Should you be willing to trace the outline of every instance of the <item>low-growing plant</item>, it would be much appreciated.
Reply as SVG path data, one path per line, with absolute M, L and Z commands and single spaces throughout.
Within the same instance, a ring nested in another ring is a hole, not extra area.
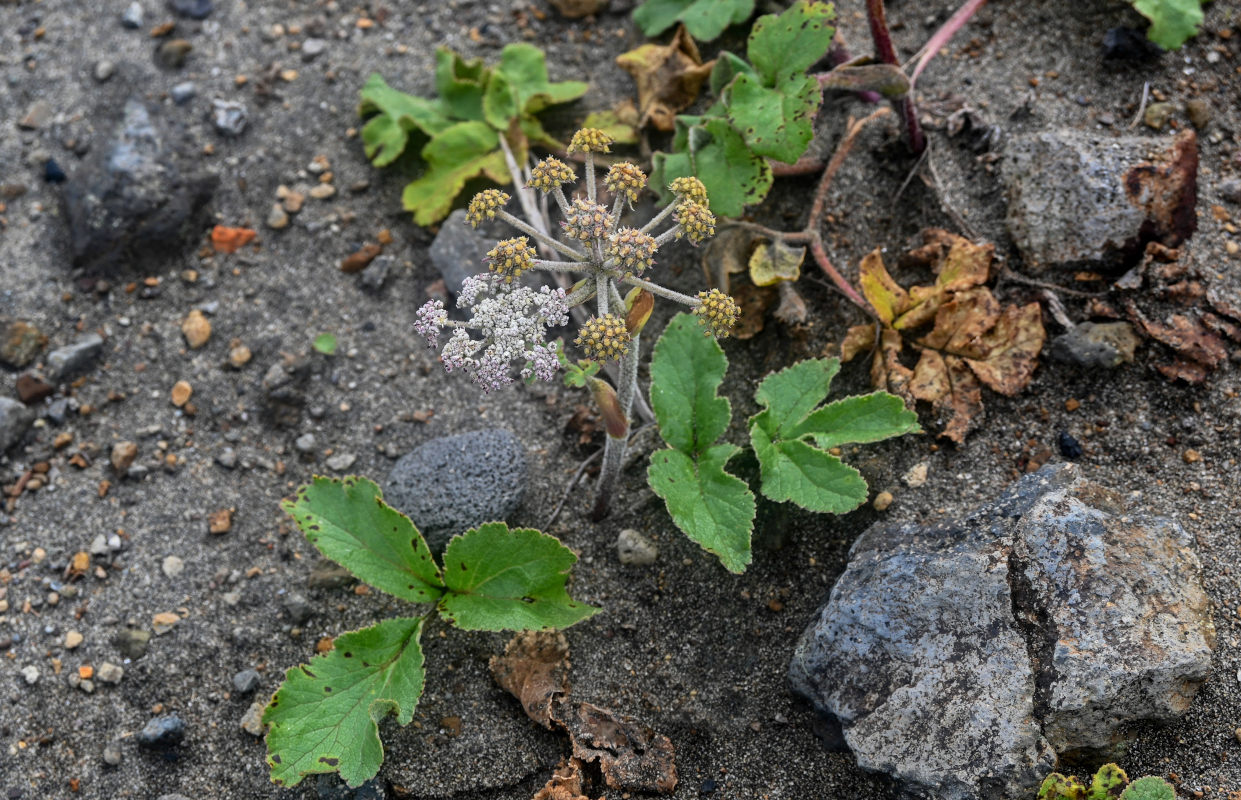
M 406 149 L 412 139 L 425 142 L 419 153 L 426 166 L 423 176 L 405 186 L 402 198 L 405 209 L 413 212 L 416 224 L 429 225 L 447 216 L 457 195 L 469 180 L 482 176 L 501 184 L 512 181 L 501 141 L 524 162 L 530 145 L 559 149 L 562 145 L 544 130 L 536 115 L 548 107 L 574 100 L 584 95 L 589 86 L 581 81 L 549 82 L 544 53 L 530 44 L 518 43 L 505 46 L 495 67 L 485 66 L 481 59 L 467 60 L 443 46 L 436 51 L 435 83 L 438 95 L 434 100 L 415 96 L 391 88 L 379 74 L 372 74 L 362 89 L 358 115 L 370 118 L 360 132 L 366 154 L 375 166 L 391 165 Z
M 1160 777 L 1144 777 L 1130 782 L 1125 772 L 1115 763 L 1102 766 L 1088 785 L 1083 785 L 1076 777 L 1067 777 L 1058 773 L 1052 773 L 1042 783 L 1036 800 L 1176 800 L 1176 793 L 1173 786 Z
M 635 164 L 622 162 L 611 165 L 601 183 L 596 173 L 595 155 L 610 152 L 611 138 L 601 130 L 586 128 L 573 135 L 567 152 L 584 154 L 585 194 L 570 200 L 563 187 L 578 180 L 571 166 L 554 157 L 545 158 L 528 171 L 525 186 L 517 190 L 530 221 L 522 220 L 504 209 L 512 197 L 494 188 L 477 194 L 467 208 L 467 221 L 474 226 L 496 218 L 526 235 L 501 241 L 486 255 L 490 271 L 465 280 L 456 306 L 472 310 L 469 321 L 451 320 L 442 300 L 429 300 L 416 313 L 415 329 L 435 348 L 445 327 L 453 330 L 439 357 L 446 371 L 465 371 L 486 393 L 513 382 L 512 362 L 522 363 L 521 378 L 553 381 L 562 364 L 559 343 L 547 341 L 547 329 L 568 324 L 570 310 L 594 300 L 596 314 L 582 324 L 575 342 L 592 361 L 617 363 L 617 387 L 592 374 L 582 378 L 604 415 L 607 436 L 593 514 L 600 519 L 606 512 L 627 445 L 636 390 L 641 335 L 657 296 L 688 306 L 711 334 L 728 335 L 740 311 L 731 297 L 715 289 L 690 296 L 668 289 L 641 277 L 653 266 L 660 247 L 682 237 L 697 245 L 714 235 L 715 223 L 703 184 L 693 177 L 680 177 L 669 187 L 677 199 L 640 228 L 621 226 L 622 215 L 646 187 L 647 177 Z M 537 291 L 521 283 L 522 274 L 535 269 L 581 277 L 572 287 L 541 286 Z M 563 240 L 552 235 L 531 191 L 552 197 L 562 217 Z M 610 208 L 602 203 L 601 187 L 613 195 Z M 539 258 L 531 239 L 548 257 Z M 663 232 L 656 230 L 671 219 Z
M 678 23 L 684 24 L 689 33 L 697 39 L 707 41 L 718 38 L 728 26 L 744 23 L 754 11 L 755 0 L 647 0 L 634 9 L 633 18 L 646 36 L 656 36 Z
M 440 568 L 422 536 L 408 517 L 384 503 L 378 485 L 364 478 L 329 479 L 318 476 L 281 505 L 319 551 L 364 582 L 410 604 L 432 604 L 422 615 L 395 617 L 336 638 L 332 649 L 289 671 L 264 712 L 271 780 L 281 786 L 294 786 L 309 774 L 337 772 L 352 787 L 375 776 L 384 758 L 377 723 L 392 714 L 402 726 L 411 721 L 425 682 L 424 661 L 420 638 L 425 625 L 437 614 L 447 623 L 462 630 L 515 631 L 565 628 L 592 616 L 598 609 L 571 599 L 565 585 L 576 556 L 553 537 L 532 529 L 511 529 L 503 522 L 489 522 L 449 540 Z
M 1166 50 L 1179 49 L 1188 39 L 1197 35 L 1204 18 L 1202 7 L 1205 0 L 1130 0 L 1135 10 L 1151 21 L 1147 33 L 1149 39 Z
M 726 470 L 729 461 L 743 449 L 737 445 L 719 442 L 731 422 L 731 403 L 716 393 L 728 368 L 727 358 L 717 342 L 701 335 L 689 316 L 682 314 L 672 320 L 656 344 L 651 365 L 651 401 L 666 448 L 652 454 L 647 476 L 651 487 L 665 502 L 672 519 L 688 537 L 719 558 L 726 569 L 740 574 L 751 561 L 751 538 L 756 509 L 755 498 L 746 482 Z M 833 449 L 848 444 L 875 442 L 920 430 L 916 418 L 900 398 L 882 391 L 824 403 L 840 364 L 837 359 L 809 359 L 767 376 L 758 385 L 754 398 L 763 410 L 748 420 L 750 443 L 760 467 L 760 492 L 771 501 L 789 502 L 811 511 L 840 514 L 855 509 L 867 500 L 868 486 L 858 470 L 843 463 Z

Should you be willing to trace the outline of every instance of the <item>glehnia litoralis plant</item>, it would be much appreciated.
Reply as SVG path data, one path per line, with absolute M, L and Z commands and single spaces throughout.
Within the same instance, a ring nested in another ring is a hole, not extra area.
M 486 393 L 513 382 L 513 361 L 521 362 L 520 377 L 552 381 L 559 367 L 557 343 L 547 341 L 547 329 L 567 324 L 570 309 L 594 301 L 594 311 L 574 341 L 592 361 L 617 361 L 617 388 L 596 376 L 587 380 L 607 424 L 607 437 L 593 510 L 596 520 L 604 515 L 624 457 L 636 390 L 641 332 L 657 296 L 689 306 L 710 335 L 727 336 L 740 312 L 731 297 L 716 289 L 689 296 L 658 285 L 645 278 L 661 245 L 684 237 L 697 246 L 716 232 L 704 185 L 696 177 L 678 177 L 668 188 L 676 200 L 638 229 L 622 225 L 622 215 L 646 188 L 647 177 L 634 163 L 620 162 L 608 168 L 601 185 L 613 198 L 606 206 L 596 171 L 595 153 L 610 153 L 611 138 L 601 130 L 587 128 L 575 133 L 566 152 L 584 154 L 585 192 L 575 197 L 563 188 L 578 181 L 573 168 L 555 157 L 545 158 L 528 171 L 527 188 L 553 200 L 561 215 L 562 238 L 553 237 L 541 221 L 527 222 L 504 210 L 511 196 L 494 188 L 476 194 L 467 209 L 467 219 L 475 228 L 485 220 L 500 219 L 523 235 L 498 242 L 488 254 L 489 272 L 467 279 L 457 300 L 458 307 L 470 307 L 473 316 L 467 321 L 450 320 L 441 300 L 432 300 L 419 309 L 414 328 L 435 348 L 445 327 L 452 330 L 440 353 L 445 371 L 465 371 Z M 571 288 L 543 286 L 536 291 L 518 281 L 531 268 L 578 276 Z M 521 199 L 528 215 L 538 204 L 528 195 Z

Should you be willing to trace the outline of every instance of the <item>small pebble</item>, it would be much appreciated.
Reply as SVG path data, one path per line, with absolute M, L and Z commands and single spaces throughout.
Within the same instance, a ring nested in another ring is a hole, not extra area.
M 892 504 L 894 497 L 892 493 L 887 491 L 883 491 L 878 493 L 872 503 L 872 507 L 877 511 L 885 511 Z
M 256 691 L 262 685 L 261 677 L 257 671 L 252 669 L 248 669 L 237 673 L 233 676 L 232 681 L 233 686 L 236 692 L 243 695 L 249 695 Z
M 348 469 L 353 465 L 356 460 L 356 456 L 349 453 L 337 453 L 327 459 L 325 463 L 329 469 L 340 472 Z
M 219 133 L 231 136 L 238 136 L 245 130 L 248 120 L 248 113 L 244 104 L 239 102 L 214 99 L 213 104 L 214 109 L 212 117 L 213 125 Z
M 31 130 L 37 129 L 50 121 L 53 115 L 53 111 L 51 105 L 46 101 L 42 100 L 38 100 L 28 107 L 26 114 L 17 122 L 20 128 Z
M 104 59 L 96 63 L 93 73 L 95 80 L 100 83 L 104 83 L 112 77 L 115 72 L 116 67 L 114 62 Z
M 55 160 L 49 158 L 44 163 L 44 179 L 46 183 L 58 184 L 62 183 L 67 179 L 67 175 Z
M 1195 463 L 1201 460 L 1201 454 L 1196 450 L 1191 448 L 1184 451 L 1182 456 L 1183 460 L 1186 464 L 1190 464 Z
M 311 188 L 308 193 L 313 198 L 320 200 L 325 200 L 333 197 L 336 193 L 336 189 L 332 184 L 326 183 L 320 183 Z
M 127 473 L 137 457 L 138 449 L 136 443 L 129 441 L 123 441 L 115 444 L 112 449 L 110 458 L 111 464 L 116 473 L 122 477 Z
M 150 720 L 136 736 L 139 745 L 153 749 L 168 749 L 181 743 L 185 735 L 185 723 L 179 716 L 173 714 L 156 717 Z
M 73 630 L 66 633 L 64 641 L 64 648 L 71 650 L 77 648 L 84 640 L 84 636 L 80 632 Z
M 171 69 L 179 69 L 184 65 L 193 47 L 191 43 L 184 39 L 171 39 L 160 44 L 156 51 L 156 60 L 159 65 Z
M 905 474 L 902 478 L 903 482 L 911 488 L 918 488 L 926 484 L 929 468 L 929 463 L 924 461 L 915 465 L 909 470 Z
M 123 753 L 120 740 L 113 740 L 106 745 L 103 751 L 103 759 L 105 763 L 111 766 L 118 766 L 122 761 L 123 757 Z
M 635 529 L 623 529 L 617 537 L 616 546 L 619 561 L 625 565 L 644 566 L 655 562 L 659 555 L 658 547 Z
M 120 18 L 121 25 L 128 29 L 137 29 L 142 26 L 144 15 L 143 8 L 140 2 L 135 0 L 126 7 Z
M 233 448 L 229 447 L 225 447 L 216 457 L 217 464 L 226 469 L 231 469 L 235 468 L 238 462 L 238 458 Z
M 197 349 L 205 345 L 211 336 L 212 328 L 210 323 L 200 309 L 193 309 L 186 317 L 181 326 L 181 330 L 187 343 L 191 349 Z
M 316 442 L 315 436 L 311 433 L 305 433 L 298 437 L 295 442 L 295 447 L 299 452 L 307 454 L 315 452 Z
M 240 725 L 241 729 L 252 736 L 259 737 L 263 736 L 264 732 L 264 727 L 262 720 L 265 704 L 260 701 L 255 701 L 247 710 L 243 716 Z
M 102 682 L 114 685 L 119 684 L 123 678 L 124 672 L 123 668 L 109 662 L 103 662 L 98 669 L 96 675 L 97 679 Z
M 144 656 L 147 650 L 151 636 L 150 632 L 142 629 L 128 628 L 123 630 L 114 637 L 113 643 L 124 657 L 132 661 L 140 659 Z
M 212 0 L 167 0 L 167 4 L 170 10 L 179 15 L 198 20 L 204 19 L 212 13 L 213 9 Z
M 208 529 L 209 533 L 218 535 L 226 533 L 231 530 L 232 520 L 232 509 L 225 508 L 211 513 L 208 517 Z
M 1204 99 L 1200 98 L 1190 99 L 1186 104 L 1186 113 L 1193 125 L 1200 130 L 1205 128 L 1210 122 L 1212 118 L 1212 111 L 1210 103 Z
M 272 229 L 279 230 L 288 226 L 289 222 L 289 215 L 280 203 L 273 203 L 266 219 L 266 225 Z
M 169 555 L 163 559 L 161 566 L 161 571 L 169 578 L 175 578 L 181 574 L 185 568 L 184 560 L 179 557 L 174 555 Z
M 1167 123 L 1175 111 L 1175 107 L 1173 103 L 1169 102 L 1152 103 L 1146 107 L 1143 118 L 1143 122 L 1149 127 L 1155 130 L 1161 130 Z
M 234 368 L 239 369 L 248 363 L 252 357 L 252 352 L 248 347 L 243 344 L 237 344 L 229 349 L 229 364 Z
M 187 81 L 177 84 L 170 89 L 170 96 L 174 103 L 178 105 L 183 105 L 191 100 L 195 97 L 197 92 L 196 85 L 192 82 Z
M 180 408 L 185 407 L 192 395 L 193 389 L 190 383 L 184 380 L 179 380 L 174 385 L 170 393 L 170 398 L 171 402 L 175 407 Z
M 302 43 L 301 50 L 302 56 L 305 61 L 310 61 L 323 53 L 327 47 L 327 41 L 321 38 L 312 37 L 307 39 Z
M 21 673 L 23 677 L 28 685 L 34 685 L 39 680 L 40 676 L 38 668 L 32 665 L 22 668 Z
M 304 596 L 297 594 L 292 594 L 285 599 L 283 605 L 288 616 L 293 625 L 301 625 L 310 620 L 314 613 L 313 607 Z
M 1057 438 L 1058 447 L 1062 456 L 1067 459 L 1074 461 L 1081 458 L 1083 454 L 1083 450 L 1079 441 L 1066 431 L 1059 431 Z

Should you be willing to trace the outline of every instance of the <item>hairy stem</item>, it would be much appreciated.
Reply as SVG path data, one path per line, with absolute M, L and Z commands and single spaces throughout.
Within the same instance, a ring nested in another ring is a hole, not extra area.
M 616 438 L 608 436 L 606 441 L 603 458 L 603 463 L 596 486 L 595 503 L 592 516 L 595 521 L 602 519 L 607 513 L 613 488 L 620 474 L 627 448 L 628 434 L 624 437 Z M 630 419 L 637 386 L 638 368 L 640 357 L 640 334 L 634 334 L 629 350 L 620 361 L 618 380 L 618 402 L 626 419 Z
M 548 246 L 576 261 L 588 261 L 588 256 L 539 231 L 524 221 L 504 210 L 497 210 L 497 216 L 515 228 L 535 239 L 535 240 Z
M 660 223 L 675 211 L 678 202 L 675 198 L 671 203 L 663 209 L 645 225 L 640 229 L 641 233 L 648 234 Z
M 596 178 L 593 152 L 587 151 L 585 155 L 585 173 L 587 184 L 587 196 L 590 203 L 596 203 Z
M 896 54 L 886 20 L 886 14 L 883 0 L 867 0 L 866 4 L 868 21 L 877 56 L 883 63 L 899 66 L 899 61 Z M 921 154 L 926 146 L 925 137 L 917 118 L 917 112 L 913 101 L 912 88 L 910 93 L 896 103 L 898 109 L 906 128 L 910 150 L 915 154 Z
M 701 306 L 701 301 L 694 297 L 689 296 L 644 280 L 635 276 L 627 276 L 621 279 L 625 283 L 645 289 L 655 295 L 692 307 Z
M 604 273 L 599 273 L 595 275 L 597 307 L 599 317 L 606 316 L 609 312 L 609 305 L 610 295 L 608 289 L 609 278 Z

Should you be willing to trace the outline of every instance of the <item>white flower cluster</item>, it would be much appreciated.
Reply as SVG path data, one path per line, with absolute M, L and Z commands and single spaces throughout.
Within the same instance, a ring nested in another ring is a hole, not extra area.
M 564 289 L 544 286 L 536 291 L 526 286 L 509 284 L 489 273 L 466 279 L 458 296 L 457 307 L 470 307 L 473 315 L 468 323 L 456 323 L 448 320 L 441 301 L 430 301 L 417 311 L 414 329 L 426 339 L 431 347 L 437 346 L 439 330 L 448 325 L 455 329 L 441 352 L 441 361 L 446 371 L 464 370 L 487 392 L 512 383 L 511 363 L 517 359 L 525 364 L 520 374 L 524 379 L 533 376 L 545 381 L 553 381 L 559 368 L 557 344 L 546 342 L 546 329 L 567 325 L 569 310 Z M 476 330 L 482 338 L 474 339 L 469 330 Z

